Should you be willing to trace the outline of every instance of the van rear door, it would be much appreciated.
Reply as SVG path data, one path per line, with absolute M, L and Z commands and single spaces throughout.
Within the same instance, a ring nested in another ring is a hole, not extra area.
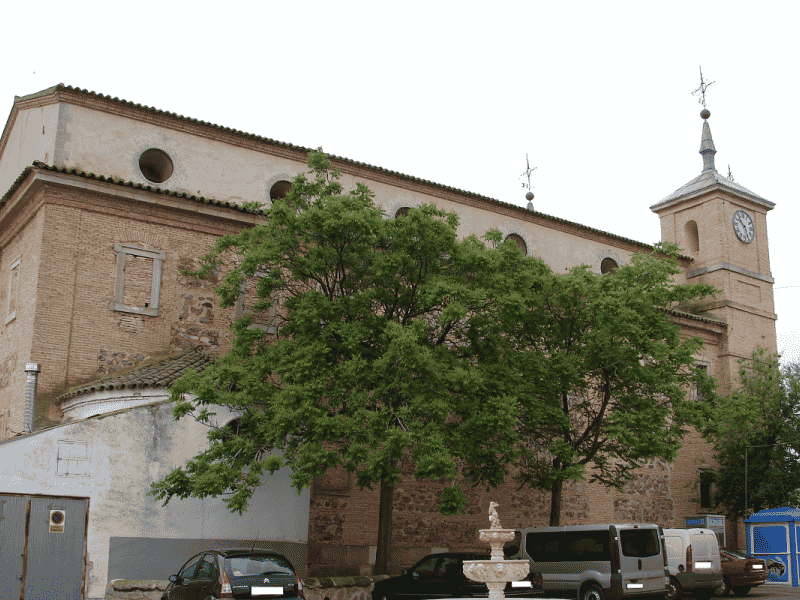
M 666 589 L 666 582 L 664 570 L 665 563 L 660 534 L 658 526 L 649 525 L 620 525 L 614 526 L 619 558 L 619 572 L 615 574 L 612 566 L 612 579 L 619 577 L 620 595 L 634 595 L 646 593 L 657 593 Z

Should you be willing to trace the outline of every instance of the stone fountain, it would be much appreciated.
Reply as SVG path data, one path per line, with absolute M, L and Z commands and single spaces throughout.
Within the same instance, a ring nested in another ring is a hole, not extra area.
M 529 573 L 529 560 L 505 560 L 503 549 L 504 543 L 514 540 L 515 534 L 514 529 L 502 529 L 497 511 L 498 503 L 490 502 L 489 513 L 490 529 L 480 530 L 480 540 L 489 543 L 491 547 L 491 560 L 464 561 L 463 566 L 464 573 L 469 579 L 486 583 L 489 590 L 489 600 L 505 600 L 504 590 L 507 582 L 523 580 Z

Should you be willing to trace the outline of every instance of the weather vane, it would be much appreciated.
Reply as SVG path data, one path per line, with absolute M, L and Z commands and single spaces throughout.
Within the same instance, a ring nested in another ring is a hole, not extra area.
M 692 95 L 696 95 L 699 96 L 698 100 L 702 105 L 704 109 L 707 109 L 706 96 L 706 91 L 714 82 L 705 82 L 703 78 L 702 67 L 700 67 L 700 85 L 697 89 L 692 92 Z
M 536 170 L 536 167 L 531 168 L 529 161 L 528 155 L 526 152 L 526 170 L 520 177 L 527 177 L 527 183 L 523 182 L 522 187 L 528 190 L 525 196 L 529 203 L 528 209 L 532 209 L 532 201 L 534 197 L 530 180 L 530 177 L 533 171 Z

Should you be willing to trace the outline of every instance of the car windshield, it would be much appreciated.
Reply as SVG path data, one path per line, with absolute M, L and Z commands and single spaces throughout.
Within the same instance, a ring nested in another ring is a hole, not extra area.
M 225 558 L 225 569 L 230 575 L 235 577 L 254 576 L 270 574 L 293 574 L 294 570 L 291 564 L 283 557 L 271 555 L 262 555 L 255 554 Z
M 724 549 L 724 552 L 737 558 L 747 559 L 752 557 L 740 551 L 728 549 Z

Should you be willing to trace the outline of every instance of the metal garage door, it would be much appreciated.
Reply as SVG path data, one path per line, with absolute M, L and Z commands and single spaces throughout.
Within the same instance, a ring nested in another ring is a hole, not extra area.
M 79 600 L 83 598 L 85 569 L 86 529 L 88 510 L 88 499 L 0 494 L 0 600 L 49 600 L 55 598 L 67 600 Z

